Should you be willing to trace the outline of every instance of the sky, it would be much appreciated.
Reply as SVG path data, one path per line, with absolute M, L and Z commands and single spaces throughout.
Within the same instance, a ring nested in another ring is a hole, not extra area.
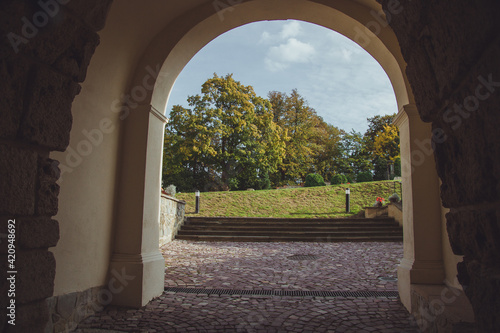
M 232 73 L 234 79 L 245 85 L 251 85 L 259 96 L 266 97 L 269 91 L 291 92 L 295 88 L 326 122 L 346 131 L 354 130 L 364 133 L 368 127 L 367 117 L 397 113 L 396 97 L 388 77 L 376 60 L 358 45 L 347 38 L 329 29 L 301 21 L 289 20 L 287 21 L 269 21 L 252 23 L 229 31 L 215 39 L 198 52 L 183 70 L 177 79 L 169 98 L 167 109 L 167 116 L 173 105 L 182 105 L 188 109 L 187 96 L 201 94 L 201 85 L 215 73 L 220 77 Z

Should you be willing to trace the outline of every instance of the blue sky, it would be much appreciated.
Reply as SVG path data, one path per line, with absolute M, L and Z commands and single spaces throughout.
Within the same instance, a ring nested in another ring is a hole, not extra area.
M 173 105 L 188 107 L 186 100 L 188 95 L 200 94 L 201 85 L 216 72 L 220 77 L 232 72 L 234 78 L 245 85 L 252 85 L 258 96 L 267 97 L 268 92 L 274 90 L 289 93 L 295 88 L 326 122 L 348 131 L 352 129 L 364 133 L 367 128 L 367 117 L 396 113 L 397 107 L 395 96 L 388 77 L 376 60 L 354 42 L 331 30 L 305 22 L 289 20 L 252 23 L 232 30 L 220 36 L 208 44 L 191 60 L 178 77 L 170 96 L 167 108 L 168 115 Z

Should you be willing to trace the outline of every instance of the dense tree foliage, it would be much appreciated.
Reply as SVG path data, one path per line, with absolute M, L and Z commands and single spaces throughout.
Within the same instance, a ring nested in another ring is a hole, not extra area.
M 369 127 L 364 135 L 356 131 L 346 132 L 325 122 L 295 89 L 289 94 L 274 91 L 269 93 L 266 99 L 257 96 L 251 86 L 244 86 L 230 75 L 221 78 L 215 74 L 202 85 L 201 94 L 187 97 L 189 108 L 177 105 L 172 108 L 165 130 L 163 174 L 163 185 L 174 184 L 181 191 L 243 189 L 249 188 L 262 189 L 289 184 L 304 183 L 308 174 L 316 174 L 326 179 L 339 178 L 333 176 L 340 175 L 343 182 L 351 181 L 363 173 L 365 180 L 370 173 L 374 178 L 387 177 L 388 163 L 395 163 L 397 169 L 399 158 L 399 134 L 392 122 L 393 115 L 368 117 Z
M 196 188 L 204 190 L 235 189 L 242 187 L 259 185 L 261 187 L 271 173 L 275 173 L 284 156 L 285 142 L 288 138 L 286 131 L 274 123 L 270 102 L 257 96 L 252 87 L 243 85 L 233 79 L 231 75 L 221 77 L 215 76 L 202 85 L 202 95 L 190 96 L 188 102 L 191 109 L 186 109 L 180 106 L 173 107 L 165 134 L 163 180 L 164 184 L 173 183 L 184 191 Z M 185 176 L 192 179 L 186 183 Z
M 279 167 L 279 173 L 275 174 L 272 179 L 275 184 L 299 183 L 304 181 L 307 173 L 320 173 L 329 179 L 335 171 L 335 161 L 340 155 L 341 130 L 324 122 L 322 118 L 317 115 L 315 110 L 309 106 L 303 97 L 294 89 L 289 96 L 285 93 L 273 91 L 269 93 L 268 98 L 271 104 L 276 124 L 287 130 L 290 139 L 286 141 L 285 157 Z

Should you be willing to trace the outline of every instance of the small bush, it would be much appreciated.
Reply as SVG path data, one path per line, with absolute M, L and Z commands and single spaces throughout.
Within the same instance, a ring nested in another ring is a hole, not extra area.
M 172 197 L 175 197 L 176 193 L 176 186 L 171 184 L 171 185 L 168 186 L 165 190 L 166 194 L 167 194 Z
M 356 180 L 358 183 L 365 182 L 369 182 L 373 180 L 373 177 L 371 173 L 372 172 L 366 171 L 358 174 Z
M 397 193 L 393 193 L 388 199 L 389 201 L 393 203 L 397 203 L 401 200 L 398 194 Z
M 342 182 L 342 176 L 339 174 L 335 174 L 331 179 L 331 184 L 334 185 L 341 184 Z
M 309 174 L 306 176 L 305 183 L 305 187 L 324 186 L 326 185 L 322 176 L 318 174 Z
M 350 182 L 346 176 L 347 175 L 341 174 L 335 174 L 331 179 L 331 184 L 334 185 L 346 183 Z
M 239 181 L 237 178 L 230 178 L 228 183 L 229 187 L 227 190 L 228 190 L 235 191 L 239 189 L 240 182 Z M 224 189 L 222 190 L 226 190 L 227 189 Z
M 346 176 L 345 174 L 346 180 L 347 183 L 352 183 L 353 181 L 353 176 L 351 174 L 347 174 Z

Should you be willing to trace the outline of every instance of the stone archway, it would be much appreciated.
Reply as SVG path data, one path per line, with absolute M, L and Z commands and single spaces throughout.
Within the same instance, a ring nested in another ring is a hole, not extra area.
M 111 267 L 116 270 L 143 270 L 140 287 L 131 285 L 129 290 L 142 300 L 131 301 L 134 297 L 123 293 L 114 300 L 115 304 L 140 306 L 162 291 L 161 260 L 158 250 L 151 246 L 158 237 L 152 226 L 159 208 L 160 159 L 163 130 L 164 118 L 163 114 L 170 91 L 180 71 L 203 46 L 224 32 L 247 23 L 263 20 L 296 19 L 318 24 L 339 32 L 358 43 L 378 61 L 387 73 L 393 86 L 400 111 L 397 122 L 401 130 L 404 189 L 403 197 L 405 217 L 405 257 L 399 271 L 399 287 L 402 300 L 407 308 L 411 309 L 411 284 L 442 284 L 445 277 L 442 254 L 441 209 L 439 197 L 439 185 L 433 158 L 428 152 L 420 161 L 412 157 L 422 153 L 420 143 L 431 142 L 431 127 L 420 120 L 415 106 L 413 96 L 404 72 L 406 65 L 401 55 L 399 45 L 393 33 L 384 20 L 384 14 L 371 7 L 362 6 L 358 3 L 349 3 L 342 2 L 335 7 L 301 0 L 294 0 L 293 7 L 287 2 L 277 0 L 270 3 L 259 1 L 243 2 L 216 12 L 213 3 L 200 6 L 184 14 L 181 27 L 176 20 L 158 33 L 146 49 L 134 75 L 131 94 L 137 93 L 151 78 L 151 68 L 159 69 L 153 90 L 143 89 L 148 95 L 125 121 L 125 138 L 148 137 L 139 144 L 126 138 L 121 149 L 130 153 L 124 157 L 121 182 L 125 193 L 132 193 L 137 184 L 127 184 L 126 180 L 140 173 L 141 190 L 120 201 L 118 235 Z M 141 239 L 134 240 L 138 247 L 135 252 L 124 255 L 126 248 L 130 249 L 131 236 L 141 235 Z M 402 8 L 394 7 L 391 15 L 398 15 Z M 138 249 L 140 244 L 149 244 L 147 248 Z M 136 156 L 141 157 L 137 163 Z
M 500 43 L 498 38 L 499 2 L 492 0 L 474 2 L 460 0 L 452 3 L 416 1 L 403 1 L 404 11 L 391 17 L 390 24 L 396 34 L 404 59 L 408 65 L 406 72 L 415 94 L 415 102 L 410 101 L 398 121 L 409 133 L 418 132 L 404 117 L 416 118 L 416 104 L 420 118 L 431 123 L 437 134 L 435 138 L 437 170 L 442 181 L 441 194 L 444 205 L 450 209 L 447 225 L 453 252 L 466 257 L 459 267 L 459 277 L 474 308 L 478 329 L 485 332 L 498 331 L 500 327 L 498 268 L 499 248 L 498 214 L 500 150 L 496 133 L 500 123 L 499 113 Z M 47 318 L 45 299 L 52 294 L 55 268 L 54 258 L 48 249 L 58 242 L 58 224 L 50 218 L 57 213 L 58 172 L 49 156 L 49 152 L 67 149 L 71 124 L 71 104 L 80 89 L 77 84 L 85 80 L 88 65 L 99 39 L 96 32 L 103 28 L 111 1 L 57 1 L 61 7 L 57 22 L 35 30 L 19 44 L 19 51 L 13 52 L 7 34 L 13 32 L 22 33 L 23 17 L 32 18 L 40 10 L 33 1 L 4 1 L 0 6 L 0 28 L 4 37 L 0 54 L 0 71 L 2 75 L 0 110 L 4 116 L 0 125 L 0 148 L 3 158 L 0 164 L 0 213 L 3 219 L 19 218 L 18 233 L 23 236 L 18 244 L 19 263 L 30 270 L 18 269 L 17 307 L 19 322 L 30 331 L 40 330 Z M 163 2 L 162 22 L 173 22 L 171 48 L 192 28 L 186 19 L 192 13 L 198 23 L 216 14 L 213 6 L 201 0 L 188 2 Z M 143 209 L 152 203 L 145 203 L 145 184 L 159 176 L 148 172 L 148 181 L 137 182 L 144 188 L 139 196 L 143 205 L 136 212 L 139 220 L 148 223 L 125 224 L 117 217 L 118 235 L 138 232 L 142 237 L 133 237 L 134 252 L 120 259 L 138 264 L 142 277 L 150 274 L 141 265 L 146 261 L 154 262 L 158 256 L 143 254 L 143 231 L 151 231 L 144 227 L 155 220 L 154 214 L 144 219 Z M 307 3 L 334 7 L 349 17 L 358 19 L 358 28 L 373 22 L 370 10 L 381 8 L 373 0 L 331 1 L 316 0 Z M 134 6 L 134 2 L 114 2 L 118 11 L 111 10 L 108 27 L 123 18 L 136 17 L 135 24 L 151 24 L 153 2 L 142 2 L 135 14 L 146 12 L 148 17 L 137 15 L 127 17 L 127 10 L 120 6 Z M 144 55 L 146 46 L 142 45 L 144 52 L 131 54 L 128 60 L 135 67 L 135 80 L 123 74 L 118 92 L 130 91 L 136 82 L 144 78 L 137 59 Z M 86 283 L 69 278 L 61 293 L 69 293 L 104 284 L 101 271 L 98 278 Z M 140 138 L 146 140 L 150 122 L 156 126 L 156 119 L 149 119 L 152 102 L 139 107 L 143 112 Z M 415 239 L 426 235 L 426 229 L 407 229 L 406 235 Z M 144 163 L 159 148 L 150 146 L 150 151 L 139 150 Z M 245 5 L 248 1 L 215 1 L 230 9 L 232 5 Z M 392 0 L 380 0 L 388 11 L 401 3 Z M 58 260 L 58 266 L 71 271 L 71 257 L 67 260 Z M 390 40 L 397 41 L 389 28 L 383 27 L 379 36 L 391 35 Z M 61 230 L 66 224 L 75 228 L 78 223 L 69 218 L 61 221 Z M 143 290 L 142 284 L 134 287 L 141 303 Z M 127 42 L 120 39 L 123 28 L 116 35 L 117 47 Z M 275 5 L 281 1 L 262 1 L 263 8 Z M 411 141 L 407 149 L 416 149 L 419 143 Z M 426 207 L 425 203 L 413 196 L 413 202 Z M 398 62 L 400 72 L 405 73 L 403 62 Z M 180 9 L 167 11 L 169 4 Z M 103 248 L 109 248 L 113 242 L 108 240 Z M 3 329 L 6 324 L 4 315 L 0 323 Z M 114 217 L 108 214 L 107 227 Z M 138 170 L 144 177 L 147 171 L 143 168 Z M 96 88 L 87 85 L 82 92 Z M 151 28 L 159 33 L 163 26 Z M 113 206 L 113 199 L 107 199 L 109 206 Z M 414 184 L 419 179 L 409 177 Z M 414 251 L 416 257 L 424 251 Z M 131 170 L 124 169 L 121 177 Z M 67 198 L 76 204 L 81 201 Z M 425 257 L 428 263 L 437 262 Z M 130 141 L 123 146 L 134 146 Z M 115 264 L 121 257 L 115 256 Z

